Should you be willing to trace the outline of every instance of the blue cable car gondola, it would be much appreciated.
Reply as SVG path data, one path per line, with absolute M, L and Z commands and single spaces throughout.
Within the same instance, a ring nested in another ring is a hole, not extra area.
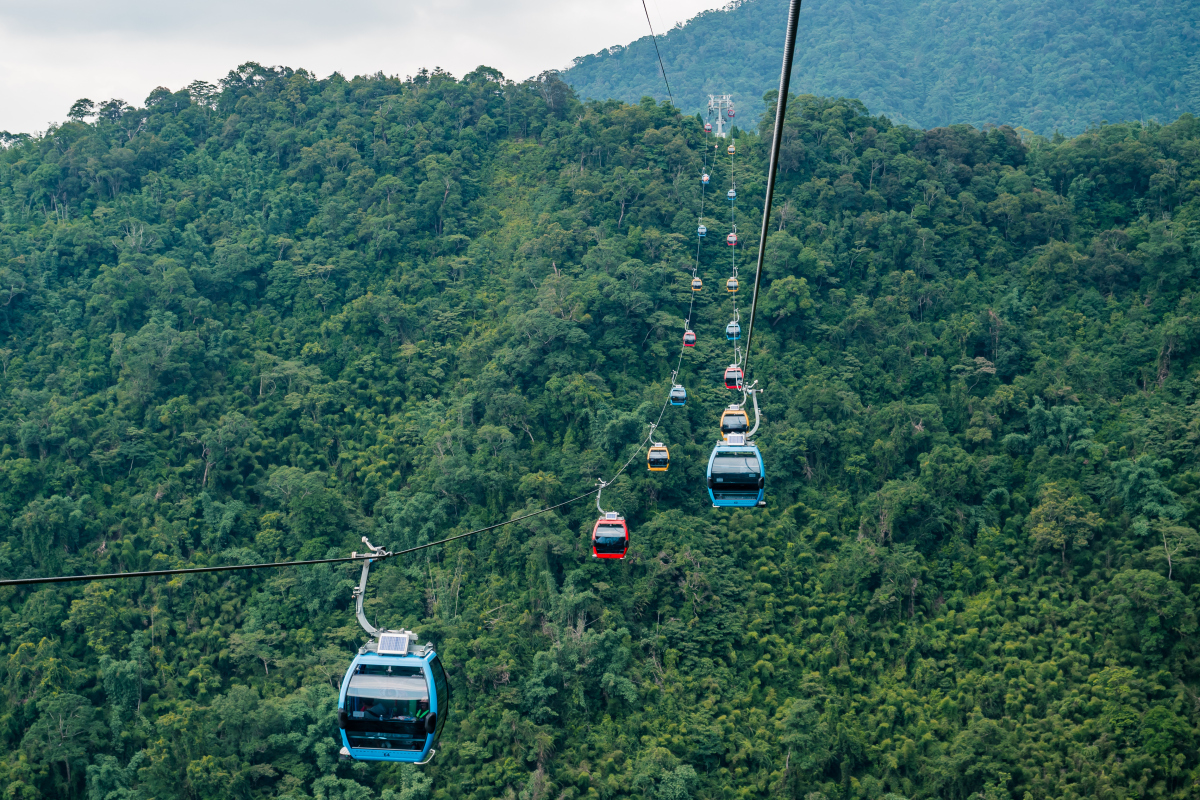
M 730 188 L 727 193 L 727 197 L 732 200 L 736 198 L 736 191 L 734 188 Z
M 705 225 L 701 224 L 702 225 L 698 225 L 697 232 L 698 237 L 706 237 L 707 229 Z
M 745 443 L 743 435 L 735 434 L 729 437 L 729 441 L 718 443 L 711 453 L 707 469 L 707 482 L 709 494 L 714 507 L 765 507 L 765 472 L 761 453 L 753 443 Z
M 431 644 L 418 645 L 416 635 L 410 631 L 377 629 L 368 623 L 363 608 L 368 573 L 372 559 L 365 561 L 359 586 L 355 592 L 357 619 L 372 639 L 358 651 L 342 680 L 338 705 L 338 723 L 342 742 L 341 757 L 361 761 L 381 761 L 425 764 L 432 759 L 449 711 L 449 686 L 440 659 Z M 386 555 L 385 549 L 372 546 L 363 538 L 373 554 Z
M 727 340 L 734 341 L 740 339 L 740 326 L 737 320 L 732 320 L 727 325 L 726 330 Z
M 687 396 L 685 387 L 679 384 L 675 384 L 672 388 L 669 394 L 669 401 L 672 406 L 685 406 Z

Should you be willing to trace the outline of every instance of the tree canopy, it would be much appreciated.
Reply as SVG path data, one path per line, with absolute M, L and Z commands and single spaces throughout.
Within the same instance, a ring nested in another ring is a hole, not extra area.
M 363 633 L 353 620 L 350 565 L 0 590 L 0 784 L 11 798 L 621 798 L 955 798 L 1186 797 L 1197 793 L 1200 408 L 1198 263 L 1200 122 L 1099 125 L 1074 138 L 1021 137 L 1010 127 L 916 129 L 892 124 L 855 101 L 799 95 L 790 104 L 749 377 L 762 383 L 768 508 L 730 513 L 710 508 L 702 477 L 726 392 L 728 299 L 706 288 L 692 322 L 700 343 L 683 360 L 688 406 L 668 410 L 660 433 L 673 452 L 668 474 L 631 469 L 604 496 L 632 525 L 630 557 L 602 564 L 588 556 L 594 506 L 584 502 L 374 570 L 367 615 L 434 641 L 448 668 L 453 707 L 436 760 L 422 770 L 337 762 L 336 687 Z M 345 556 L 363 535 L 396 550 L 505 519 L 583 493 L 630 456 L 666 395 L 686 309 L 707 146 L 700 121 L 652 99 L 581 103 L 554 73 L 517 84 L 492 71 L 347 78 L 245 64 L 219 84 L 155 90 L 140 107 L 119 100 L 78 104 L 76 118 L 0 152 L 0 572 L 10 577 Z M 739 133 L 738 190 L 762 196 L 769 128 Z M 709 287 L 725 276 L 729 250 L 715 237 L 700 250 Z M 754 203 L 739 204 L 745 255 L 758 245 Z M 707 159 L 715 188 L 730 183 L 728 160 Z

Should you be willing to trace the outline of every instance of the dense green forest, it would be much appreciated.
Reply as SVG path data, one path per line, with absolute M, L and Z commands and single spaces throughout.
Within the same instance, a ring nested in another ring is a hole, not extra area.
M 336 685 L 362 635 L 351 614 L 352 565 L 0 590 L 0 787 L 14 800 L 309 797 L 330 800 L 450 798 L 1053 798 L 1194 797 L 1200 789 L 1200 654 L 1195 607 L 1200 596 L 1200 292 L 1200 122 L 1099 126 L 1074 139 L 1021 138 L 1011 129 L 896 127 L 855 101 L 799 96 L 790 104 L 750 373 L 762 384 L 768 508 L 728 513 L 710 508 L 702 475 L 726 392 L 719 379 L 728 361 L 725 222 L 711 216 L 700 269 L 708 284 L 693 321 L 701 343 L 683 359 L 688 406 L 668 410 L 661 433 L 674 457 L 665 476 L 634 465 L 603 497 L 632 521 L 630 557 L 600 564 L 586 544 L 596 508 L 588 501 L 375 569 L 367 610 L 381 624 L 410 627 L 437 644 L 449 671 L 454 709 L 435 761 L 423 769 L 337 762 Z M 718 193 L 731 181 L 728 159 L 712 160 L 699 120 L 653 101 L 581 103 L 554 73 L 517 85 L 493 70 L 347 79 L 246 64 L 220 83 L 153 92 L 144 105 L 78 103 L 69 122 L 0 151 L 0 576 L 14 577 L 348 555 L 363 535 L 397 549 L 512 517 L 586 491 L 631 455 L 664 398 L 682 332 L 705 160 Z M 768 129 L 738 138 L 744 266 L 754 251 Z
M 1172 121 L 1185 112 L 1200 113 L 1200 50 L 1194 5 L 1186 0 L 1051 3 L 1044 0 L 878 0 L 863 3 L 805 0 L 799 19 L 793 90 L 859 99 L 873 112 L 919 128 L 961 123 L 1021 125 L 1045 136 L 1078 134 L 1103 121 Z M 704 13 L 660 36 L 658 43 L 676 102 L 689 113 L 706 109 L 708 94 L 731 93 L 752 126 L 763 109 L 763 92 L 778 88 L 787 0 L 735 0 L 723 9 Z M 578 59 L 564 77 L 582 97 L 636 102 L 642 95 L 667 98 L 653 43 L 649 37 Z

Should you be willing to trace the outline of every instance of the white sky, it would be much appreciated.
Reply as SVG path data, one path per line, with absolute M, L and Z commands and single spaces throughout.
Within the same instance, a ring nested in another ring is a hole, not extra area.
M 440 66 L 458 77 L 482 64 L 497 68 L 509 78 L 522 80 L 548 68 L 566 68 L 574 58 L 616 44 L 626 44 L 648 33 L 641 0 L 354 0 L 332 3 L 315 0 L 207 0 L 203 2 L 151 0 L 0 0 L 0 131 L 29 132 L 44 131 L 48 123 L 62 121 L 73 102 L 84 96 L 98 103 L 116 96 L 138 106 L 160 84 L 176 91 L 198 78 L 214 82 L 245 61 L 307 69 L 322 77 L 338 70 L 348 77 L 359 74 L 411 75 L 421 68 Z M 646 0 L 656 34 L 722 2 L 714 0 Z

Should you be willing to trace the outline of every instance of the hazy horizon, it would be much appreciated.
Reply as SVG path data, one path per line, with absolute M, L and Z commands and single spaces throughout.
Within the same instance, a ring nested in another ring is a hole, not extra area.
M 548 69 L 565 69 L 573 59 L 614 45 L 630 43 L 647 34 L 647 24 L 640 0 L 626 3 L 627 8 L 568 0 L 549 6 L 522 1 L 499 5 L 478 0 L 455 0 L 433 4 L 386 4 L 372 0 L 353 0 L 329 14 L 329 7 L 306 0 L 284 4 L 276 0 L 255 0 L 245 3 L 215 0 L 204 6 L 166 6 L 141 0 L 98 2 L 70 0 L 46 4 L 26 4 L 0 0 L 0 130 L 33 133 L 65 120 L 70 105 L 84 96 L 98 103 L 115 97 L 137 106 L 158 85 L 177 90 L 198 79 L 215 82 L 246 61 L 305 69 L 323 77 L 337 71 L 347 76 L 379 73 L 404 76 L 439 66 L 459 76 L 483 64 L 519 81 Z M 656 33 L 722 4 L 708 0 L 649 0 L 648 7 Z

